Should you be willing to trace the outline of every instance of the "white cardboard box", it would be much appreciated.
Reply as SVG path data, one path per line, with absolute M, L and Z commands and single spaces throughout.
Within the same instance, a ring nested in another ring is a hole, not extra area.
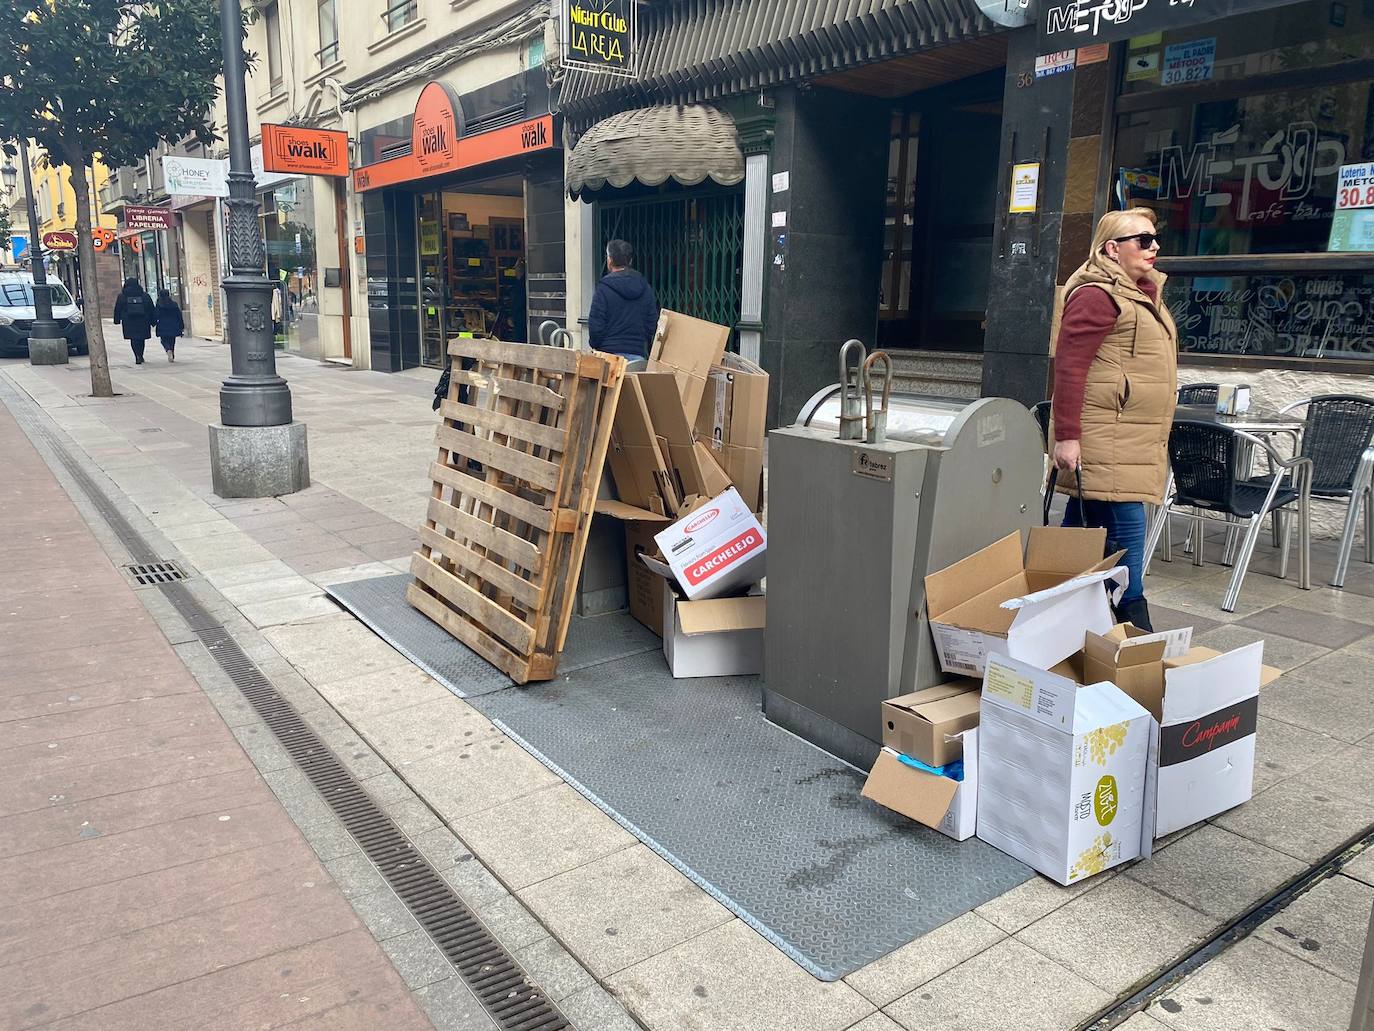
M 1193 648 L 1184 658 L 1165 660 L 1162 718 L 1158 731 L 1158 747 L 1151 750 L 1147 792 L 1155 814 L 1154 837 L 1160 837 L 1231 809 L 1252 798 L 1259 694 L 1260 686 L 1278 672 L 1263 666 L 1263 642 L 1256 642 L 1223 654 Z
M 758 583 L 765 574 L 766 535 L 757 519 L 733 487 L 705 504 L 700 506 L 655 535 L 655 541 L 688 600 L 718 598 Z
M 766 597 L 756 596 L 688 601 L 679 597 L 670 581 L 665 579 L 663 585 L 664 623 L 663 646 L 664 654 L 673 678 L 688 678 L 761 674 L 763 670 L 764 631 L 766 620 Z
M 1110 682 L 1081 687 L 1066 678 L 996 653 L 988 658 L 984 682 L 979 741 L 977 836 L 1061 884 L 1067 885 L 1135 858 L 1141 853 L 1146 797 L 1146 777 L 1152 722 L 1149 712 Z
M 936 830 L 957 841 L 963 841 L 974 835 L 976 828 L 979 776 L 977 728 L 972 728 L 958 734 L 948 735 L 947 740 L 960 742 L 963 749 L 964 779 L 959 782 L 904 764 L 892 748 L 883 748 L 862 791 L 864 797 Z
M 1108 581 L 1116 582 L 1115 598 L 1124 588 L 1129 571 L 1116 565 L 1117 556 L 1102 560 L 1106 531 L 1068 528 L 1034 528 L 1029 532 L 1023 554 L 1020 534 L 1014 533 L 925 579 L 928 618 L 943 671 L 967 676 L 983 674 L 988 655 L 995 652 L 1015 657 L 1046 669 L 1080 651 L 1087 631 L 1106 634 L 1114 624 L 1109 593 L 1101 586 Z

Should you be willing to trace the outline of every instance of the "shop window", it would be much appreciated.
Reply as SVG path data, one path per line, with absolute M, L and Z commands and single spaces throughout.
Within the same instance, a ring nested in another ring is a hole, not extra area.
M 388 32 L 393 32 L 416 20 L 418 13 L 418 7 L 417 0 L 390 0 L 384 11 L 383 16 Z
M 359 136 L 360 148 L 360 164 L 367 165 L 410 153 L 413 121 L 413 115 L 408 114 L 402 117 L 362 131 Z
M 317 19 L 321 46 L 316 55 L 320 67 L 324 68 L 339 60 L 340 53 L 337 17 L 337 0 L 318 0 Z
M 276 94 L 283 82 L 283 72 L 280 11 L 278 4 L 274 3 L 262 9 L 266 45 L 266 61 L 271 94 Z

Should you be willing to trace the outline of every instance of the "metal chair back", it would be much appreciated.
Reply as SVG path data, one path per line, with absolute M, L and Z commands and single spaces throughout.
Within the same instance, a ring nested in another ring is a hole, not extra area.
M 1182 405 L 1215 405 L 1218 399 L 1219 383 L 1196 383 L 1179 386 L 1177 394 L 1177 404 Z
M 1238 439 L 1231 427 L 1211 421 L 1175 419 L 1170 433 L 1168 447 L 1176 494 L 1176 504 L 1225 512 L 1232 512 Z
M 1312 494 L 1327 497 L 1348 497 L 1354 488 L 1361 458 L 1374 436 L 1374 399 L 1356 395 L 1333 395 L 1312 396 L 1306 403 L 1307 410 L 1300 451 L 1300 455 L 1313 459 Z

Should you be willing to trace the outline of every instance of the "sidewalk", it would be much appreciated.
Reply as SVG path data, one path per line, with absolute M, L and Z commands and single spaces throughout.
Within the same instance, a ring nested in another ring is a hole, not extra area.
M 116 571 L 76 509 L 9 413 L 0 405 L 0 447 L 6 470 L 0 513 L 7 532 L 0 540 L 0 795 L 0 970 L 0 1027 L 183 1029 L 189 1027 L 429 1028 L 396 972 L 125 580 Z
M 385 376 L 283 357 L 279 363 L 309 434 L 312 488 L 282 500 L 224 501 L 210 493 L 206 424 L 217 418 L 217 389 L 229 365 L 223 345 L 185 340 L 175 365 L 134 366 L 116 344 L 112 368 L 120 399 L 91 401 L 83 363 L 44 369 L 0 362 L 0 373 L 32 397 L 159 531 L 160 554 L 186 562 L 263 638 L 255 657 L 287 662 L 424 803 L 412 811 L 416 841 L 434 857 L 449 856 L 450 879 L 472 899 L 501 898 L 493 926 L 520 958 L 558 972 L 554 998 L 583 1031 L 633 1026 L 615 1001 L 651 1029 L 861 1029 L 1070 1028 L 1183 956 L 1236 915 L 1340 844 L 1374 825 L 1374 697 L 1366 687 L 1374 642 L 1374 571 L 1354 562 L 1346 591 L 1301 591 L 1266 574 L 1266 558 L 1258 557 L 1235 614 L 1218 610 L 1226 569 L 1156 562 L 1148 590 L 1161 621 L 1192 623 L 1202 644 L 1227 648 L 1264 637 L 1267 661 L 1291 671 L 1261 697 L 1256 798 L 1241 808 L 1173 838 L 1150 860 L 1063 890 L 1039 877 L 834 984 L 816 981 L 507 738 L 325 598 L 322 585 L 406 568 L 429 492 L 425 471 L 433 457 L 432 371 Z M 1364 931 L 1374 893 L 1366 859 L 1258 934 L 1192 976 L 1208 989 L 1169 996 L 1127 1025 L 1191 1030 L 1271 1026 L 1340 1031 L 1348 1022 L 1355 981 L 1338 943 Z M 1246 999 L 1244 1020 L 1237 1009 L 1194 1000 Z M 1314 582 L 1330 571 L 1324 555 L 1314 561 Z

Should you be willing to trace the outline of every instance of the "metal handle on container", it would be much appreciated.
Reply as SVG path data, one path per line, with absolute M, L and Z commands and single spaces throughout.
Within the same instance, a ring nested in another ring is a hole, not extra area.
M 549 340 L 550 346 L 571 349 L 577 349 L 576 339 L 571 331 L 565 328 L 560 327 L 556 327 L 549 335 Z
M 537 334 L 539 343 L 546 346 L 553 346 L 551 342 L 551 334 L 560 328 L 556 322 L 550 318 L 540 323 L 537 330 Z
M 870 444 L 880 444 L 886 442 L 887 432 L 887 424 L 894 373 L 892 360 L 887 352 L 878 350 L 867 357 L 862 368 L 862 379 L 865 402 L 865 416 L 866 442 Z M 875 410 L 872 377 L 872 370 L 879 361 L 883 364 L 882 395 L 881 408 Z
M 867 359 L 867 351 L 862 342 L 853 338 L 844 343 L 839 352 L 839 379 L 841 387 L 841 411 L 839 419 L 839 440 L 862 440 L 864 436 L 864 414 L 862 397 L 865 376 L 864 364 Z M 857 361 L 851 366 L 848 360 L 852 349 L 857 349 L 858 354 Z

